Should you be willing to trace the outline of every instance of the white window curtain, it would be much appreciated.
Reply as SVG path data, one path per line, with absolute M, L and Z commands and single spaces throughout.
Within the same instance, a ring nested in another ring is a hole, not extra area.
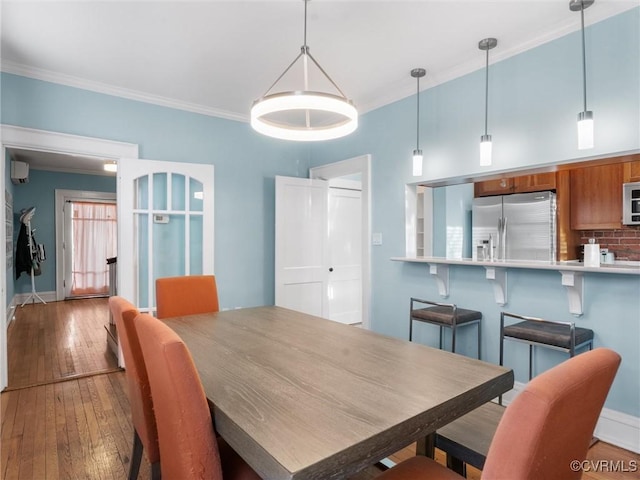
M 109 291 L 109 270 L 105 259 L 116 256 L 117 240 L 117 228 L 116 205 L 108 203 L 74 202 L 70 203 L 72 208 L 72 236 L 73 240 L 71 296 L 107 295 Z

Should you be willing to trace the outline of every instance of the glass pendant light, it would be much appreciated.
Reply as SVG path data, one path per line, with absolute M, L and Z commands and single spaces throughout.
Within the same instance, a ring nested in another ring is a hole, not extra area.
M 304 43 L 299 54 L 289 66 L 268 89 L 263 96 L 254 102 L 251 111 L 251 126 L 258 132 L 275 138 L 298 141 L 314 141 L 338 138 L 352 133 L 358 127 L 358 113 L 351 100 L 347 99 L 343 92 L 321 67 L 309 51 L 307 43 L 307 4 L 308 0 L 304 0 Z M 303 86 L 299 90 L 270 93 L 285 75 L 301 58 L 303 63 Z M 337 94 L 309 90 L 309 59 L 336 90 Z
M 480 166 L 490 166 L 492 163 L 492 137 L 488 133 L 488 87 L 489 79 L 488 81 L 489 63 L 489 51 L 497 46 L 497 38 L 485 38 L 479 42 L 478 47 L 481 50 L 486 51 L 485 82 L 485 130 L 484 135 L 481 136 L 480 147 Z
M 417 80 L 416 101 L 417 108 L 416 109 L 416 148 L 413 152 L 413 176 L 422 176 L 423 172 L 423 156 L 422 151 L 419 147 L 419 119 L 420 101 L 419 103 L 420 95 L 420 86 L 419 88 L 420 79 L 426 75 L 426 70 L 422 68 L 418 68 L 411 70 L 411 76 Z
M 577 124 L 578 130 L 578 149 L 589 149 L 594 147 L 594 127 L 593 112 L 587 109 L 586 67 L 585 39 L 584 16 L 584 10 L 593 4 L 595 0 L 571 0 L 569 6 L 571 11 L 579 11 L 581 15 L 582 61 L 583 83 L 583 102 L 584 110 L 578 114 L 578 120 Z

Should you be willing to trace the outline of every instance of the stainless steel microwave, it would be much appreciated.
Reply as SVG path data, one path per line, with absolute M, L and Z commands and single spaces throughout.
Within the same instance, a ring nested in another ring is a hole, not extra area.
M 640 182 L 635 182 L 633 183 L 627 183 L 623 184 L 623 225 L 640 225 Z

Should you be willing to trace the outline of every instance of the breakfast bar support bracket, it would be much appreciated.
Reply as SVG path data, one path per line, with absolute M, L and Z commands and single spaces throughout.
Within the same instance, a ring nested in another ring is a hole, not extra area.
M 486 278 L 493 284 L 494 296 L 495 300 L 498 305 L 503 306 L 507 303 L 507 272 L 506 268 L 501 268 L 490 266 L 485 266 L 486 272 Z
M 438 287 L 438 291 L 440 296 L 446 299 L 449 295 L 449 265 L 441 264 L 429 263 L 429 273 L 434 276 Z
M 584 281 L 582 273 L 573 271 L 561 271 L 562 279 L 562 285 L 566 287 L 568 297 L 570 313 L 576 316 L 583 316 Z

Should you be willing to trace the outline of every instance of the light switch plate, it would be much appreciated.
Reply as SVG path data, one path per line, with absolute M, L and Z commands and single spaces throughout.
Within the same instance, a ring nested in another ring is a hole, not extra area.
M 373 233 L 372 236 L 372 244 L 375 245 L 382 245 L 382 233 Z

